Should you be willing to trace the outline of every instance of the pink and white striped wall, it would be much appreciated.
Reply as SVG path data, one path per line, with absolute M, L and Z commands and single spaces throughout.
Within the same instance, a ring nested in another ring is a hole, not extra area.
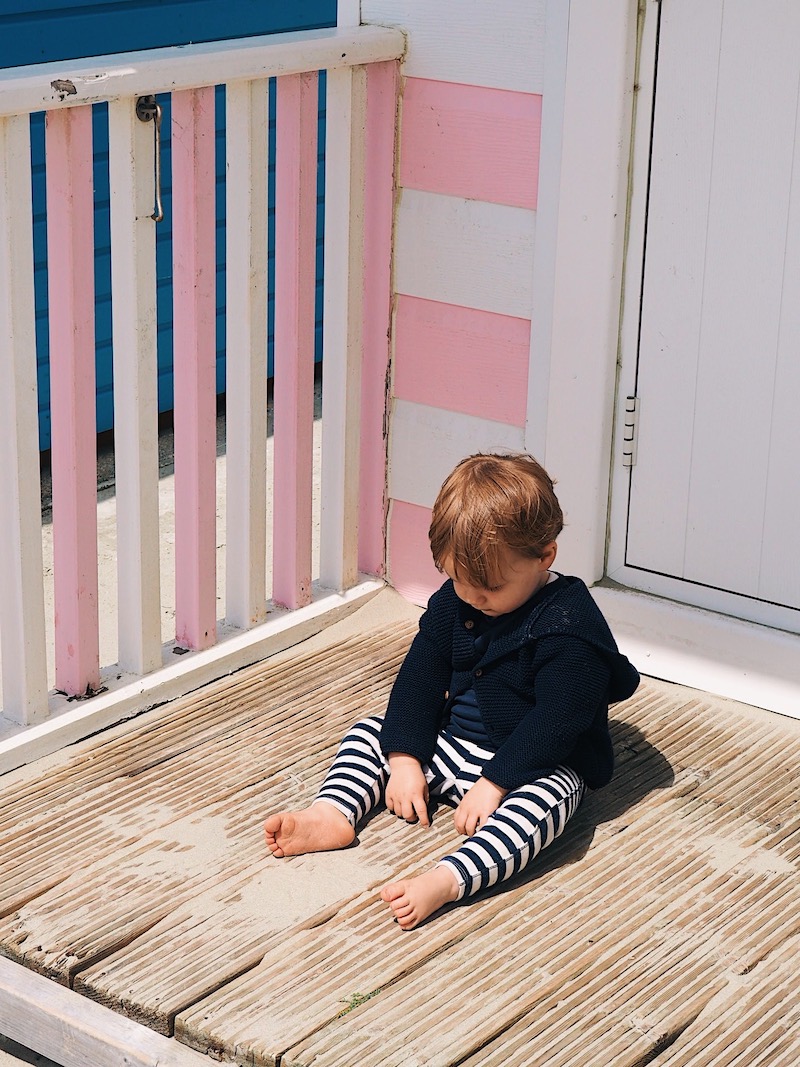
M 400 26 L 408 33 L 408 50 L 404 63 L 398 166 L 399 202 L 396 224 L 389 495 L 388 564 L 390 581 L 409 599 L 422 605 L 443 580 L 431 563 L 427 540 L 430 509 L 442 480 L 462 457 L 476 451 L 525 448 L 529 412 L 534 262 L 544 62 L 544 0 L 514 0 L 503 5 L 465 4 L 452 0 L 423 5 L 412 0 L 362 0 L 362 20 Z

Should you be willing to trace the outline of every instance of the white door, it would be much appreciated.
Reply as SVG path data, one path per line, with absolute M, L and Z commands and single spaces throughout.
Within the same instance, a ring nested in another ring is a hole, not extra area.
M 629 396 L 637 398 L 635 463 L 628 468 L 616 457 L 608 574 L 625 585 L 800 633 L 800 1 L 796 0 L 665 0 L 648 5 L 635 150 L 633 207 L 622 338 L 621 408 Z

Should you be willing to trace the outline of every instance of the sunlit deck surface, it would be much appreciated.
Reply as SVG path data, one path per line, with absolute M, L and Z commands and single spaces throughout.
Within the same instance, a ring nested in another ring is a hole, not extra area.
M 800 1059 L 800 1007 L 796 994 L 800 940 L 800 723 L 662 683 L 646 681 L 632 699 L 611 709 L 619 770 L 611 786 L 590 796 L 566 833 L 521 880 L 403 934 L 390 920 L 377 891 L 390 878 L 424 868 L 458 841 L 445 807 L 430 830 L 408 826 L 382 811 L 369 821 L 350 850 L 277 861 L 266 853 L 261 824 L 267 812 L 308 803 L 345 727 L 364 713 L 379 712 L 413 633 L 417 612 L 388 591 L 349 618 L 294 649 L 0 779 L 0 945 L 5 955 L 218 1060 L 286 1067 L 381 1067 L 419 1065 L 595 1067 L 644 1065 L 797 1065 Z

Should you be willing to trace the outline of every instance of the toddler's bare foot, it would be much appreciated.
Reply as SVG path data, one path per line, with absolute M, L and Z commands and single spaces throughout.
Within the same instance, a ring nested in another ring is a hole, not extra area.
M 388 903 L 394 917 L 403 930 L 410 930 L 449 902 L 456 900 L 459 888 L 454 875 L 446 866 L 439 865 L 421 875 L 385 885 L 381 891 L 381 898 Z
M 282 812 L 269 817 L 264 825 L 267 846 L 275 858 L 298 855 L 318 851 L 334 850 L 347 847 L 355 838 L 355 832 L 346 816 L 334 806 L 328 803 L 321 802 L 296 812 Z

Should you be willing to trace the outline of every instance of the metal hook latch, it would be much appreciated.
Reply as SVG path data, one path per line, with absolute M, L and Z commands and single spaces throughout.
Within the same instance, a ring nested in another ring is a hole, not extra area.
M 136 114 L 138 119 L 143 122 L 154 121 L 154 158 L 155 208 L 151 218 L 157 223 L 163 220 L 164 215 L 161 197 L 161 166 L 160 133 L 162 118 L 162 107 L 157 103 L 155 95 L 138 97 L 136 104 Z

